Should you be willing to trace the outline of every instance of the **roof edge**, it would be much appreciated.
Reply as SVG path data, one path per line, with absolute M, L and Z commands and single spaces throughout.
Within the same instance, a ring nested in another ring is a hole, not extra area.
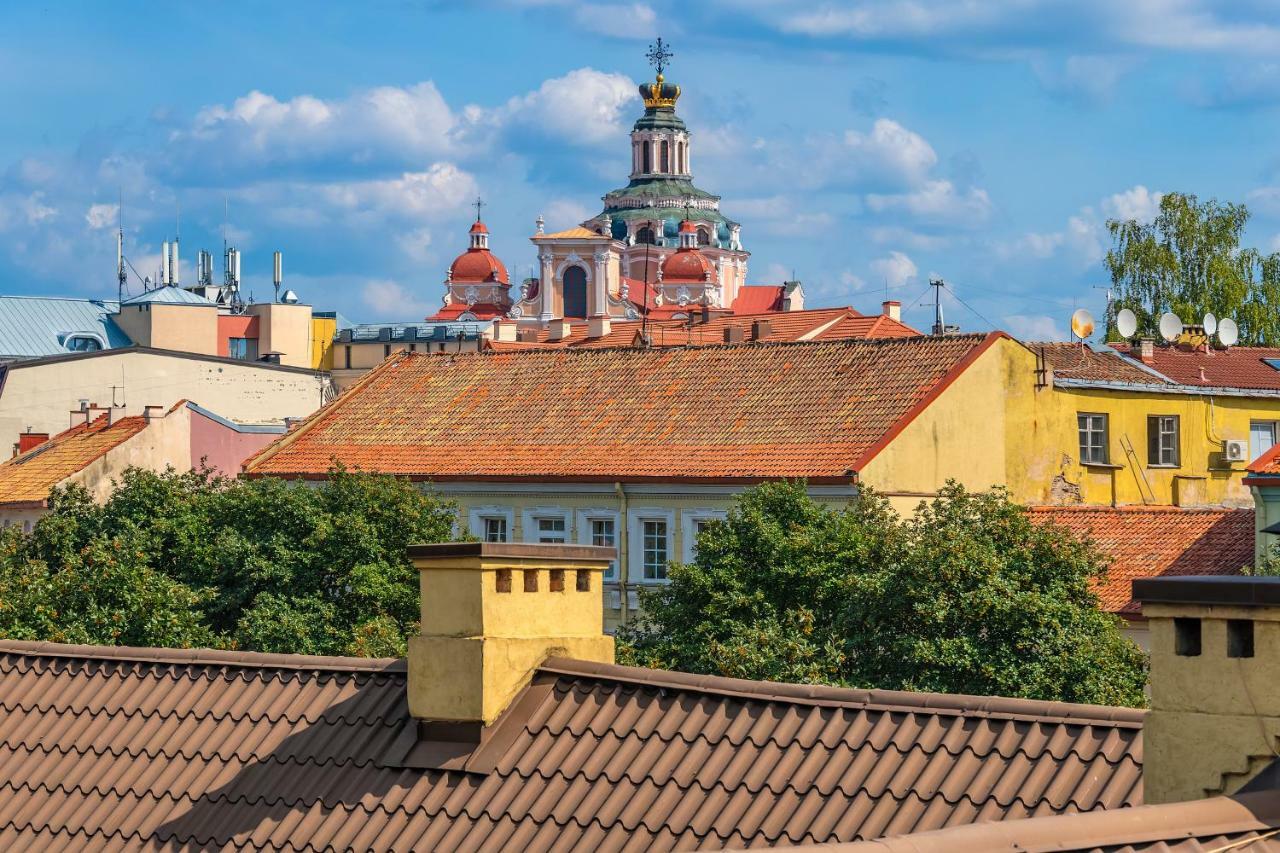
M 1138 709 L 999 697 L 851 688 L 752 680 L 607 664 L 552 656 L 538 668 L 544 672 L 645 685 L 657 688 L 670 688 L 813 705 L 843 705 L 938 712 L 1077 723 L 1096 722 L 1131 727 L 1141 727 L 1148 712 Z
M 34 657 L 73 658 L 159 664 L 227 666 L 255 669 L 320 670 L 364 672 L 407 672 L 406 660 L 394 658 L 367 658 L 232 651 L 196 648 L 186 649 L 104 646 L 0 639 L 0 654 L 14 654 Z

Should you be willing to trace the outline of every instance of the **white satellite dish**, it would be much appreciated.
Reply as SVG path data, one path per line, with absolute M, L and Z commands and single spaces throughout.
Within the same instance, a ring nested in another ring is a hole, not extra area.
M 1218 321 L 1214 314 L 1210 313 L 1205 313 L 1202 323 L 1206 335 L 1211 335 L 1216 332 L 1218 325 Z
M 1137 318 L 1133 311 L 1127 308 L 1119 310 L 1116 316 L 1116 324 L 1117 330 L 1121 337 L 1127 339 L 1132 337 L 1137 332 Z
M 1094 332 L 1094 319 L 1091 313 L 1086 309 L 1081 308 L 1075 311 L 1071 317 L 1071 329 L 1073 334 L 1082 341 L 1087 338 Z
M 1159 322 L 1159 331 L 1164 340 L 1168 342 L 1173 342 L 1178 338 L 1182 331 L 1183 324 L 1180 318 L 1175 314 L 1167 312 L 1161 315 Z
M 1233 346 L 1239 341 L 1239 333 L 1237 324 L 1231 318 L 1224 318 L 1217 322 L 1217 332 L 1219 341 L 1222 345 L 1228 347 Z

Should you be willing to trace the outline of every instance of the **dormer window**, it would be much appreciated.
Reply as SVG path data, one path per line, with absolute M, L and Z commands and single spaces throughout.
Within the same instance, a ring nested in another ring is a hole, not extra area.
M 100 351 L 105 348 L 103 342 L 99 337 L 89 334 L 73 334 L 67 336 L 64 340 L 64 347 L 71 352 L 87 352 Z

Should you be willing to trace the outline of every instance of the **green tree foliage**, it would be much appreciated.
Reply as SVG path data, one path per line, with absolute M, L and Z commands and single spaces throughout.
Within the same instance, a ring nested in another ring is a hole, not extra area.
M 869 492 L 845 509 L 834 510 L 812 502 L 801 483 L 767 483 L 743 494 L 724 522 L 711 525 L 700 535 L 695 563 L 670 567 L 671 585 L 644 595 L 645 617 L 621 633 L 621 658 L 635 664 L 736 677 L 881 688 L 997 695 L 1120 705 L 1143 705 L 1146 662 L 1142 652 L 1120 634 L 1117 618 L 1101 612 L 1089 582 L 1105 570 L 1106 559 L 1095 547 L 1061 527 L 1036 525 L 1000 491 L 974 494 L 953 483 L 909 518 L 899 518 L 883 498 Z
M 1161 198 L 1159 215 L 1149 224 L 1131 220 L 1109 220 L 1107 226 L 1113 241 L 1105 262 L 1119 295 L 1112 305 L 1112 312 L 1128 307 L 1138 316 L 1140 333 L 1156 335 L 1160 315 L 1171 310 L 1185 322 L 1197 322 L 1207 313 L 1234 319 L 1239 324 L 1241 344 L 1280 345 L 1280 252 L 1266 255 L 1253 248 L 1241 248 L 1241 238 L 1250 214 L 1244 205 L 1199 200 L 1195 195 L 1168 193 Z M 1108 318 L 1108 334 L 1114 338 L 1114 315 Z
M 216 646 L 274 652 L 376 656 L 401 654 L 419 616 L 418 577 L 406 555 L 409 544 L 448 540 L 456 517 L 455 507 L 397 477 L 335 470 L 313 489 L 272 479 L 228 480 L 205 472 L 161 473 L 130 469 L 106 504 L 96 505 L 80 486 L 54 490 L 49 511 L 27 534 L 14 527 L 0 533 L 0 634 L 11 638 L 147 646 Z

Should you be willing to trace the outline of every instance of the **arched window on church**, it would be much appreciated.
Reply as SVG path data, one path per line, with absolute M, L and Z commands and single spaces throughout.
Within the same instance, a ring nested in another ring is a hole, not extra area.
M 563 290 L 563 318 L 583 319 L 587 317 L 588 304 L 587 281 L 586 273 L 581 267 L 573 266 L 566 268 L 562 278 Z
M 640 228 L 636 233 L 636 244 L 646 244 L 651 245 L 655 244 L 655 236 L 653 228 L 647 225 Z
M 650 145 L 646 142 L 642 142 L 641 146 L 643 154 L 642 158 L 643 162 L 642 172 L 646 174 L 651 173 L 651 154 Z
M 660 156 L 661 172 L 666 173 L 670 173 L 670 147 L 668 142 L 664 140 L 661 144 L 661 152 Z
M 686 142 L 681 141 L 677 143 L 677 171 L 681 173 L 687 173 L 687 168 L 685 162 L 687 146 Z
M 699 246 L 710 246 L 710 234 L 708 228 L 699 226 L 697 230 L 697 242 Z

